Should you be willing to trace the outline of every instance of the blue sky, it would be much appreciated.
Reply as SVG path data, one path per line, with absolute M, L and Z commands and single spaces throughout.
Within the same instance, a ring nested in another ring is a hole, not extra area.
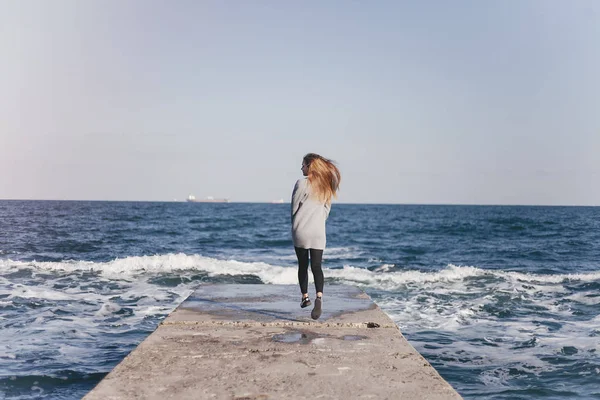
M 182 200 L 189 194 L 230 198 L 234 201 L 266 201 L 289 198 L 305 152 L 316 152 L 338 161 L 343 177 L 339 202 L 356 203 L 564 204 L 600 205 L 600 111 L 600 3 L 593 0 L 557 1 L 552 0 L 375 2 L 337 1 L 320 2 L 238 1 L 0 1 L 0 199 Z

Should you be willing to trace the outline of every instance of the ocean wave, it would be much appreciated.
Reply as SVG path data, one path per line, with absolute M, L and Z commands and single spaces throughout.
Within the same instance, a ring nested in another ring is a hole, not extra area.
M 518 284 L 559 284 L 567 282 L 588 282 L 600 280 L 600 271 L 588 273 L 574 274 L 552 274 L 546 275 L 497 270 L 488 270 L 471 266 L 457 266 L 450 263 L 445 269 L 435 272 L 426 272 L 415 270 L 398 271 L 386 272 L 391 268 L 387 265 L 376 268 L 372 271 L 347 265 L 342 269 L 329 270 L 325 276 L 336 278 L 346 283 L 353 284 L 387 290 L 393 290 L 401 288 L 407 285 L 461 282 L 473 281 L 479 278 L 487 278 L 492 280 L 505 282 L 513 285 Z
M 197 255 L 188 255 L 181 253 L 149 256 L 135 256 L 120 258 L 107 262 L 98 262 L 70 260 L 61 262 L 48 262 L 0 260 L 0 272 L 5 273 L 18 270 L 29 269 L 40 272 L 69 273 L 79 273 L 83 272 L 96 273 L 106 278 L 119 279 L 129 279 L 146 274 L 155 274 L 193 272 L 206 272 L 209 276 L 226 275 L 254 275 L 260 278 L 262 282 L 269 284 L 288 284 L 296 281 L 297 277 L 295 269 L 267 264 L 262 262 L 242 262 L 234 260 L 223 260 Z
M 218 259 L 195 254 L 191 255 L 179 253 L 148 256 L 134 256 L 119 258 L 106 262 L 79 261 L 73 260 L 58 262 L 0 260 L 0 272 L 5 274 L 15 270 L 28 269 L 40 272 L 71 273 L 87 272 L 100 274 L 106 278 L 126 279 L 145 274 L 157 274 L 191 272 L 205 272 L 208 276 L 229 275 L 255 275 L 265 284 L 297 284 L 297 276 L 295 268 L 274 265 L 262 262 L 247 262 Z M 409 285 L 474 281 L 479 278 L 486 278 L 516 284 L 559 284 L 569 282 L 590 282 L 600 280 L 600 271 L 575 274 L 538 274 L 509 271 L 484 269 L 473 266 L 459 266 L 450 264 L 444 269 L 434 272 L 427 272 L 415 270 L 391 271 L 393 265 L 383 264 L 371 270 L 347 265 L 340 269 L 325 269 L 327 278 L 332 278 L 343 283 L 352 284 L 386 290 L 393 290 Z M 340 253 L 349 249 L 338 249 Z

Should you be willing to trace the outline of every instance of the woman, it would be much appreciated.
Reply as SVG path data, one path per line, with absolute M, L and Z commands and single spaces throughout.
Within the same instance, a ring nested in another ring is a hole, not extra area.
M 324 279 L 321 265 L 323 253 L 326 243 L 326 235 L 325 224 L 330 211 L 332 197 L 336 196 L 341 179 L 340 173 L 334 162 L 314 153 L 310 153 L 304 156 L 301 169 L 305 178 L 298 180 L 295 185 L 292 196 L 292 207 L 291 211 L 292 225 L 292 235 L 299 266 L 298 273 L 298 278 L 302 296 L 301 305 L 302 309 L 311 305 L 308 293 L 308 273 L 309 257 L 315 283 L 316 293 L 315 305 L 311 313 L 312 319 L 317 319 L 321 316 Z

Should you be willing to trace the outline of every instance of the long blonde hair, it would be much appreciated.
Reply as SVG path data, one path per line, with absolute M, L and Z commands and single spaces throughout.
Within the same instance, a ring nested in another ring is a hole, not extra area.
M 304 156 L 303 161 L 308 168 L 308 181 L 311 187 L 313 194 L 321 201 L 325 203 L 330 203 L 333 196 L 337 198 L 337 193 L 341 180 L 341 174 L 334 161 L 325 158 L 315 153 L 309 153 Z

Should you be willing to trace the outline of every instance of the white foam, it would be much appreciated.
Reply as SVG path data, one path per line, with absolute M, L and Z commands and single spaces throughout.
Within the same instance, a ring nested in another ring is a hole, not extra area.
M 593 281 L 600 280 L 600 271 L 578 274 L 557 274 L 545 275 L 524 273 L 514 272 L 494 271 L 494 274 L 500 277 L 520 282 L 537 283 L 557 283 L 581 281 Z
M 458 282 L 462 283 L 465 279 L 470 278 L 484 276 L 490 276 L 488 271 L 473 267 L 461 267 L 451 266 L 438 272 L 423 272 L 414 270 L 383 273 L 380 271 L 370 271 L 366 269 L 345 265 L 342 269 L 328 270 L 326 276 L 336 278 L 344 283 L 355 284 L 360 286 L 369 287 L 390 291 L 416 285 L 445 282 L 447 283 Z
M 73 300 L 73 297 L 68 295 L 63 292 L 50 289 L 38 286 L 29 286 L 18 284 L 16 284 L 8 297 L 10 299 L 18 298 L 33 299 L 63 300 Z
M 591 292 L 580 292 L 572 294 L 563 298 L 582 304 L 591 305 L 600 305 L 600 297 L 596 291 Z
M 384 264 L 380 266 L 374 269 L 373 268 L 373 272 L 387 272 L 391 269 L 395 267 L 395 265 L 393 264 Z
M 95 314 L 96 317 L 105 317 L 110 316 L 117 312 L 121 310 L 121 308 L 118 304 L 109 301 L 109 302 L 104 303 L 100 308 Z

